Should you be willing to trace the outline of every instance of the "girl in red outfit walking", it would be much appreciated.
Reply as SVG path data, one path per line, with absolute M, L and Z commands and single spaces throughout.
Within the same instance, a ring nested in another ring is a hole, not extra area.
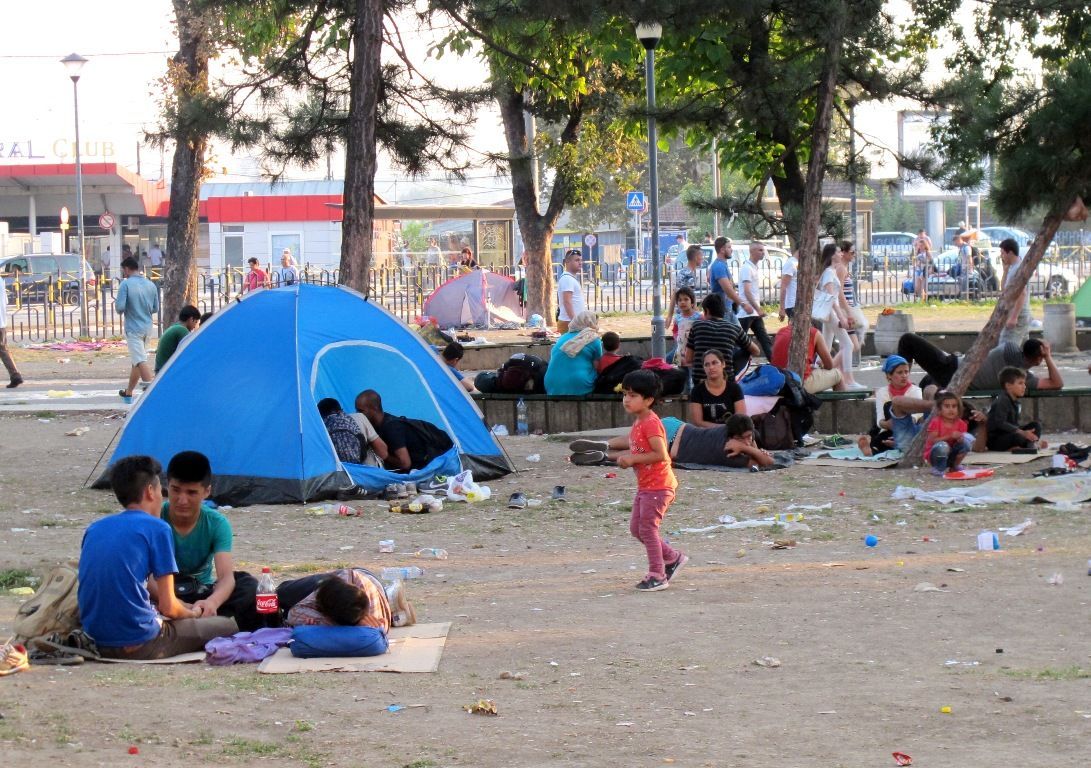
M 665 429 L 659 417 L 652 410 L 660 391 L 660 380 L 653 372 L 642 370 L 628 373 L 622 381 L 624 409 L 636 418 L 629 437 L 630 451 L 617 457 L 617 464 L 623 468 L 632 467 L 636 473 L 638 489 L 632 506 L 630 529 L 633 536 L 643 543 L 647 551 L 649 568 L 646 576 L 635 588 L 647 592 L 659 591 L 668 588 L 670 578 L 689 560 L 686 555 L 674 549 L 660 537 L 659 530 L 666 511 L 674 499 L 677 483 L 672 470 Z

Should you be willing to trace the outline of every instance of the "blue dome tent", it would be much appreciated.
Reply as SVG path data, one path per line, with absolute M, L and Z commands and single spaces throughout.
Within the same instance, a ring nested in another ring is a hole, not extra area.
M 197 450 L 209 456 L 214 474 L 213 496 L 220 504 L 297 503 L 329 496 L 355 485 L 378 492 L 389 483 L 472 469 L 476 480 L 507 475 L 514 468 L 484 422 L 479 410 L 445 365 L 420 336 L 380 306 L 349 288 L 299 284 L 252 293 L 218 313 L 196 333 L 189 335 L 128 416 L 110 464 L 128 455 L 147 454 L 165 464 L 180 450 Z M 448 433 L 455 445 L 423 469 L 407 474 L 340 462 L 317 410 L 317 401 L 333 396 L 351 413 L 356 395 L 367 388 L 379 392 L 386 412 L 429 421 Z M 94 484 L 108 487 L 110 468 Z

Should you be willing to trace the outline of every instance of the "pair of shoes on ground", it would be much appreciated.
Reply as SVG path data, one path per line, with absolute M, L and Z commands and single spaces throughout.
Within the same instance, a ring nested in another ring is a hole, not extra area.
M 383 499 L 389 501 L 403 499 L 407 499 L 418 494 L 418 487 L 416 483 L 412 482 L 405 482 L 403 483 L 391 483 L 384 488 Z
M 528 505 L 528 500 L 526 496 L 523 492 L 515 492 L 510 495 L 507 506 L 511 509 L 525 509 Z M 554 487 L 551 496 L 552 501 L 567 502 L 567 494 L 565 486 L 558 485 Z
M 15 388 L 24 383 L 24 379 L 21 375 L 17 375 L 11 378 L 10 383 L 5 387 L 10 389 Z
M 570 459 L 571 463 L 580 466 L 591 466 L 603 464 L 608 461 L 608 451 L 609 447 L 607 442 L 588 439 L 578 439 L 570 443 L 569 447 L 572 452 Z
M 637 584 L 635 588 L 640 591 L 647 592 L 661 591 L 667 589 L 672 578 L 689 560 L 688 556 L 683 553 L 679 553 L 679 557 L 674 563 L 666 565 L 665 570 L 666 578 L 662 580 L 649 576 Z

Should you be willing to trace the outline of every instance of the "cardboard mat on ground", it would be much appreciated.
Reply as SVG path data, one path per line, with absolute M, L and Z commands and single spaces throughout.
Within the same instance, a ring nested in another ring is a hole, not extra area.
M 286 674 L 304 672 L 377 672 L 430 673 L 438 670 L 451 622 L 418 625 L 391 629 L 388 636 L 389 650 L 382 656 L 337 658 L 332 657 L 303 659 L 292 656 L 289 649 L 283 648 L 261 662 L 258 671 L 267 674 Z
M 968 454 L 963 461 L 963 464 L 974 465 L 1014 465 L 1023 464 L 1054 455 L 1056 451 L 1052 449 L 1044 449 L 1035 454 L 1021 454 L 993 451 L 977 453 L 973 452 Z

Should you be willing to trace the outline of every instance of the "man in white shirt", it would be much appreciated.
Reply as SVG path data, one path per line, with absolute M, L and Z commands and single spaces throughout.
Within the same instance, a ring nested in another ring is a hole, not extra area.
M 784 321 L 786 317 L 790 320 L 794 314 L 794 308 L 796 304 L 798 259 L 794 253 L 782 264 L 780 288 L 780 299 L 779 320 Z
M 558 311 L 557 332 L 566 333 L 569 328 L 569 324 L 574 317 L 586 309 L 585 301 L 580 280 L 582 272 L 582 252 L 577 249 L 572 249 L 566 252 L 563 262 L 563 271 L 558 281 Z
M 149 250 L 148 255 L 151 267 L 156 268 L 161 267 L 163 262 L 163 253 L 158 243 L 154 241 Z
M 7 295 L 5 279 L 0 275 L 0 360 L 6 369 L 10 379 L 7 388 L 14 388 L 22 384 L 24 380 L 17 368 L 8 350 L 6 342 L 7 316 Z
M 738 312 L 738 320 L 744 331 L 753 333 L 767 360 L 772 358 L 772 342 L 766 330 L 763 319 L 766 313 L 761 309 L 761 289 L 759 271 L 759 264 L 765 258 L 766 252 L 764 244 L 753 240 L 749 247 L 749 259 L 743 262 L 740 268 L 740 286 L 743 299 Z
M 281 267 L 277 271 L 279 286 L 294 285 L 299 279 L 298 271 L 295 265 L 291 250 L 286 248 L 282 251 L 281 260 Z

